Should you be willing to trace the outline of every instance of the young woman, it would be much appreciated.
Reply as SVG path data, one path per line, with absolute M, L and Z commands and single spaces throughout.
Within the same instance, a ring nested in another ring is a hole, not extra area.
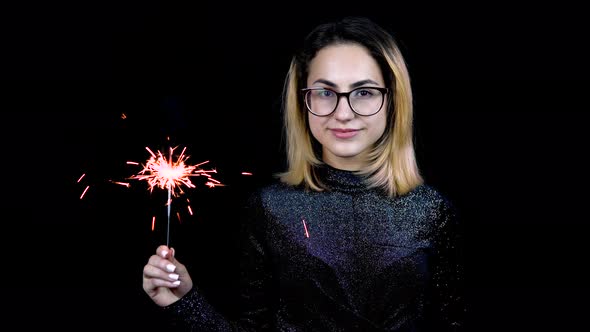
M 346 18 L 337 22 L 320 25 L 307 36 L 302 51 L 293 58 L 284 86 L 284 114 L 288 167 L 277 182 L 261 189 L 251 196 L 243 223 L 242 259 L 240 264 L 241 296 L 240 317 L 228 320 L 211 306 L 193 283 L 185 266 L 174 257 L 174 250 L 161 245 L 143 269 L 143 288 L 152 300 L 189 328 L 201 331 L 459 331 L 463 324 L 462 273 L 460 245 L 456 219 L 450 204 L 439 192 L 424 183 L 417 166 L 413 144 L 413 115 L 411 86 L 405 62 L 393 36 L 366 18 Z

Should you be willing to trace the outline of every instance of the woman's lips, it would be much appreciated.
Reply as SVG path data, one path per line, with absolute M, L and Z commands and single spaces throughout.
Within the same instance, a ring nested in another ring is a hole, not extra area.
M 339 138 L 344 139 L 350 138 L 355 136 L 358 134 L 359 130 L 353 129 L 330 129 L 335 137 Z

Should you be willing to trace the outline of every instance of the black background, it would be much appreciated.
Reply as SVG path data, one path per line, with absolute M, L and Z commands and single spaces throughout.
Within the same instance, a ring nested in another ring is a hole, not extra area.
M 25 3 L 2 10 L 1 108 L 3 153 L 2 245 L 3 250 L 1 286 L 5 305 L 0 315 L 15 325 L 12 329 L 55 328 L 59 330 L 116 329 L 156 330 L 162 327 L 157 310 L 141 289 L 141 269 L 158 244 L 165 242 L 165 194 L 157 190 L 150 194 L 145 183 L 133 182 L 130 188 L 114 185 L 108 180 L 120 180 L 138 171 L 125 161 L 144 161 L 150 156 L 144 147 L 165 151 L 170 146 L 186 147 L 192 164 L 207 160 L 226 187 L 206 188 L 200 178 L 193 178 L 197 187 L 186 193 L 196 214 L 188 216 L 180 200 L 172 206 L 183 214 L 182 222 L 172 219 L 171 242 L 212 301 L 223 311 L 232 314 L 236 267 L 235 242 L 238 208 L 251 189 L 268 181 L 283 167 L 280 109 L 280 93 L 290 58 L 307 32 L 318 23 L 347 14 L 367 15 L 395 34 L 407 59 L 414 87 L 417 155 L 426 180 L 452 199 L 465 221 L 469 331 L 572 330 L 584 325 L 588 294 L 586 263 L 588 164 L 585 160 L 589 82 L 587 36 L 584 11 L 559 1 L 559 5 L 438 5 L 371 2 L 343 6 L 339 3 L 293 3 L 291 8 L 275 5 L 207 3 L 195 4 L 147 1 L 116 2 L 71 2 Z M 150 230 L 152 215 L 159 218 L 155 232 Z M 91 185 L 84 199 L 78 199 L 86 185 Z

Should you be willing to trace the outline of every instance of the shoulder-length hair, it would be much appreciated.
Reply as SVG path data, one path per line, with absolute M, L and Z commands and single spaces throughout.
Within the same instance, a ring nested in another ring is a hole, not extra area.
M 282 110 L 284 117 L 284 130 L 287 158 L 287 170 L 278 175 L 282 182 L 292 185 L 302 185 L 311 190 L 320 191 L 328 189 L 322 182 L 317 172 L 318 166 L 323 165 L 321 146 L 312 135 L 308 123 L 308 116 L 300 90 L 306 87 L 309 65 L 319 50 L 327 46 L 338 44 L 357 44 L 365 47 L 379 65 L 386 85 L 391 90 L 387 95 L 387 124 L 384 133 L 370 151 L 366 167 L 357 173 L 365 177 L 368 187 L 382 189 L 390 196 L 402 195 L 412 190 L 423 182 L 417 164 L 413 141 L 413 103 L 409 75 L 405 61 L 397 44 L 392 35 L 368 19 L 364 18 L 346 18 L 338 22 L 322 24 L 313 30 L 305 39 L 302 50 L 292 59 L 283 90 Z

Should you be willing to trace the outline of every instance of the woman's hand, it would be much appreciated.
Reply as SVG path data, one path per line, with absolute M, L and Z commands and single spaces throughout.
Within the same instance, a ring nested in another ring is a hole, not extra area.
M 144 266 L 143 273 L 143 289 L 157 305 L 162 307 L 170 305 L 177 301 L 191 290 L 193 284 L 186 267 L 174 258 L 174 249 L 169 249 L 166 245 L 162 245 L 157 248 L 156 253 L 150 257 L 148 263 Z

